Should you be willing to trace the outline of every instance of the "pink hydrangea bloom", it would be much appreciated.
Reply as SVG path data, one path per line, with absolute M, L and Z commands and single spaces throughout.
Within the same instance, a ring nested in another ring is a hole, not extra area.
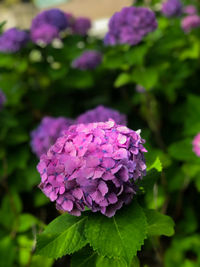
M 62 210 L 79 217 L 86 206 L 94 212 L 98 211 L 111 218 L 124 204 L 130 203 L 137 190 L 135 183 L 137 180 L 142 178 L 146 171 L 146 166 L 143 153 L 147 151 L 143 146 L 144 141 L 140 136 L 139 132 L 136 132 L 124 126 L 116 124 L 112 119 L 108 121 L 96 123 L 71 125 L 62 137 L 58 138 L 55 144 L 51 147 L 46 155 L 42 155 L 37 168 L 41 176 L 41 182 L 39 186 L 46 196 L 52 201 L 56 201 L 56 205 L 57 209 Z
M 193 150 L 195 154 L 199 157 L 200 157 L 200 133 L 198 133 L 193 140 L 192 145 L 193 143 Z
M 34 130 L 31 133 L 31 146 L 34 153 L 39 157 L 43 154 L 47 152 L 51 145 L 53 145 L 57 139 L 57 138 L 61 136 L 62 131 L 66 130 L 73 122 L 72 120 L 61 117 L 57 118 L 49 117 L 44 117 L 41 122 L 39 126 Z
M 197 14 L 197 10 L 195 6 L 193 5 L 188 5 L 184 7 L 183 12 L 184 13 L 190 15 L 192 15 Z
M 183 19 L 181 22 L 182 29 L 186 32 L 184 33 L 189 33 L 192 29 L 200 27 L 200 16 L 196 15 L 190 15 L 188 16 L 187 16 L 184 18 Z

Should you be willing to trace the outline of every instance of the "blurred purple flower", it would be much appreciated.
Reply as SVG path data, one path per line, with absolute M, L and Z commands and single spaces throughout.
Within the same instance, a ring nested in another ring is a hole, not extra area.
M 109 120 L 109 119 L 113 119 L 117 124 L 123 125 L 127 125 L 127 119 L 125 114 L 122 114 L 117 111 L 113 109 L 108 108 L 100 105 L 93 109 L 86 112 L 82 114 L 76 119 L 75 123 L 79 124 L 82 123 L 102 122 L 105 122 Z
M 68 128 L 73 122 L 72 120 L 61 117 L 56 118 L 50 117 L 44 117 L 41 122 L 39 126 L 34 130 L 31 133 L 31 146 L 34 153 L 39 157 L 43 154 L 47 152 L 51 145 L 53 145 L 57 139 L 57 138 L 61 136 L 62 132 Z
M 68 22 L 65 13 L 58 9 L 52 9 L 44 11 L 43 11 L 36 16 L 32 21 L 31 31 L 39 28 L 44 24 L 48 24 L 57 28 L 59 32 L 60 31 L 65 30 L 68 26 Z
M 141 93 L 145 93 L 146 91 L 146 90 L 143 86 L 139 85 L 136 85 L 136 89 L 135 87 L 136 91 L 136 92 Z
M 187 33 L 189 33 L 192 29 L 200 27 L 200 16 L 196 15 L 189 15 L 191 16 L 186 16 L 186 17 L 182 19 L 181 24 L 183 30 Z
M 59 32 L 57 28 L 49 24 L 43 24 L 38 28 L 32 29 L 31 36 L 32 41 L 35 43 L 39 43 L 50 44 L 55 38 L 59 38 Z
M 162 8 L 162 13 L 167 17 L 180 16 L 182 12 L 182 5 L 180 1 L 178 0 L 167 0 L 167 1 L 163 3 Z
M 3 91 L 0 89 L 0 112 L 2 110 L 3 106 L 6 101 L 6 97 Z
M 117 125 L 112 119 L 106 122 L 72 125 L 56 142 L 49 150 L 47 155 L 42 155 L 37 168 L 41 176 L 41 182 L 39 186 L 46 196 L 52 201 L 56 201 L 56 205 L 57 209 L 62 210 L 79 217 L 86 206 L 94 212 L 98 211 L 106 216 L 111 217 L 125 204 L 129 204 L 136 193 L 137 188 L 135 183 L 138 179 L 142 179 L 146 172 L 146 166 L 143 153 L 147 151 L 143 146 L 144 140 L 141 138 L 139 133 L 129 129 L 125 126 Z
M 193 5 L 187 5 L 189 6 L 185 6 L 183 10 L 183 14 L 184 13 L 188 15 L 193 15 L 197 14 L 197 10 L 195 6 Z
M 68 26 L 71 27 L 72 27 L 75 21 L 75 17 L 72 15 L 74 14 L 68 13 L 65 12 L 65 16 L 66 16 L 68 22 Z
M 194 138 L 192 143 L 193 145 L 193 150 L 195 154 L 199 157 L 200 157 L 200 133 L 198 133 Z
M 88 31 L 91 27 L 91 22 L 88 18 L 82 17 L 78 17 L 80 18 L 76 18 L 72 26 L 72 29 L 73 33 L 78 34 L 83 36 L 87 34 Z
M 106 45 L 127 44 L 134 45 L 138 44 L 144 36 L 153 31 L 157 28 L 157 23 L 154 12 L 147 8 L 139 7 L 124 7 L 120 12 L 116 12 L 111 18 L 109 22 L 109 30 L 104 39 L 105 46 Z
M 73 61 L 71 65 L 72 65 L 72 67 L 77 69 L 84 70 L 94 69 L 99 65 L 101 64 L 102 60 L 102 54 L 100 52 L 93 50 L 89 50 L 84 52 L 79 56 L 79 57 L 74 60 Z
M 6 31 L 0 36 L 0 52 L 14 53 L 15 52 L 19 51 L 20 49 L 26 45 L 29 39 L 29 34 L 24 31 L 20 30 L 16 28 L 11 28 Z

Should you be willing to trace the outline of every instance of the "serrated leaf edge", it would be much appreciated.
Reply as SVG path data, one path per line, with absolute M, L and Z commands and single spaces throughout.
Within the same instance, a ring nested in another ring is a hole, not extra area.
M 84 220 L 85 220 L 89 219 L 86 217 L 84 217 L 77 222 L 68 228 L 66 229 L 68 230 L 63 231 L 62 234 L 57 236 L 52 242 L 53 242 L 59 237 L 62 235 L 72 227 L 73 227 L 78 224 Z M 72 252 L 66 252 L 66 255 L 70 255 L 74 253 L 75 252 L 76 252 L 86 245 L 88 242 L 87 237 L 85 241 L 85 242 L 82 247 L 78 247 L 78 249 L 76 249 Z M 45 255 L 41 253 L 39 252 L 42 251 L 43 248 L 38 251 L 38 247 L 36 245 L 36 250 L 35 254 L 38 255 Z M 51 258 L 57 259 L 62 257 L 65 255 L 57 256 L 53 256 L 55 257 L 49 256 L 45 254 L 46 257 Z M 46 245 L 48 246 L 51 242 L 50 242 Z M 43 234 L 42 232 L 41 236 Z M 38 237 L 40 236 L 39 234 Z M 84 228 L 85 230 L 85 227 Z M 85 234 L 85 231 L 84 232 Z M 38 245 L 38 242 L 37 243 Z
M 84 229 L 85 235 L 87 240 L 89 244 L 93 249 L 93 250 L 97 252 L 100 256 L 107 257 L 110 259 L 116 259 L 114 260 L 120 259 L 118 260 L 123 259 L 124 259 L 129 266 L 130 263 L 123 257 L 114 257 L 101 252 L 99 250 L 97 247 L 92 245 L 88 237 L 88 231 L 85 225 Z M 145 230 L 144 237 L 143 241 L 139 242 L 138 241 L 138 246 L 136 246 L 136 251 L 132 257 L 133 259 L 136 256 L 138 251 L 141 251 L 142 246 L 144 245 L 144 241 L 148 238 L 148 233 L 147 226 L 148 228 L 147 218 L 144 211 L 143 212 L 143 208 L 140 206 L 142 209 L 145 219 L 145 223 L 146 225 Z

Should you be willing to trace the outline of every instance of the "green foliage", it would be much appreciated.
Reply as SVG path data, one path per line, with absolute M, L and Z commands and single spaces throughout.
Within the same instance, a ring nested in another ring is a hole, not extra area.
M 158 81 L 158 70 L 155 68 L 138 68 L 133 71 L 132 78 L 134 82 L 142 86 L 146 89 L 149 90 L 155 87 Z
M 87 242 L 84 235 L 84 227 L 88 217 L 77 218 L 68 214 L 63 214 L 50 223 L 42 234 L 38 235 L 37 242 L 37 248 L 36 253 L 40 255 L 56 258 L 62 257 L 64 255 L 73 253 L 85 246 Z
M 145 215 L 147 219 L 148 227 L 147 226 L 148 235 L 151 236 L 157 235 L 160 236 L 160 235 L 171 236 L 174 234 L 174 223 L 171 217 L 165 215 L 158 212 L 154 210 L 145 210 Z
M 125 207 L 121 210 L 117 212 L 115 216 L 111 218 L 107 218 L 101 215 L 95 215 L 91 214 L 88 218 L 88 221 L 86 225 L 86 236 L 89 241 L 90 245 L 102 255 L 115 258 L 121 258 L 125 260 L 129 264 L 143 244 L 146 237 L 146 229 L 147 227 L 146 218 L 141 207 L 137 203 L 135 200 L 133 203 L 127 207 Z

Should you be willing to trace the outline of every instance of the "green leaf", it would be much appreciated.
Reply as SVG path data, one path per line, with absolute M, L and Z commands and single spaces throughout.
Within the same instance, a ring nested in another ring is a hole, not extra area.
M 32 260 L 30 266 L 31 267 L 49 267 L 53 266 L 53 261 L 55 260 L 51 259 L 41 256 L 37 255 L 33 255 Z
M 147 44 L 143 45 L 131 47 L 131 49 L 125 53 L 125 56 L 127 61 L 130 65 L 137 64 L 135 65 L 139 65 L 143 64 L 144 59 L 146 54 L 148 50 L 148 46 L 146 45 Z
M 200 96 L 191 94 L 190 93 L 187 97 L 187 101 L 186 108 L 184 105 L 184 110 L 185 116 L 183 116 L 184 128 L 184 132 L 185 136 L 187 136 L 189 135 L 193 137 L 199 132 L 200 128 L 200 123 L 199 119 L 200 115 Z
M 126 73 L 121 73 L 117 78 L 115 81 L 114 86 L 117 88 L 122 86 L 130 82 L 131 80 L 130 74 Z
M 172 146 L 171 144 L 168 150 L 169 154 L 175 159 L 185 161 L 199 162 L 199 159 L 195 154 L 192 149 L 192 139 L 190 138 L 189 138 L 173 143 Z
M 7 236 L 0 240 L 0 267 L 10 267 L 14 266 L 14 260 L 16 252 L 15 244 L 11 238 L 12 237 Z
M 86 232 L 86 236 L 93 249 L 98 251 L 98 253 L 104 256 L 124 259 L 129 264 L 132 259 L 140 249 L 143 244 L 146 237 L 147 227 L 146 217 L 145 216 L 142 209 L 136 201 L 133 201 L 131 205 L 122 208 L 114 217 L 110 218 L 103 216 L 99 214 L 89 214 L 88 221 L 85 228 Z
M 154 169 L 155 169 L 159 172 L 163 171 L 162 170 L 162 164 L 158 156 L 155 161 L 154 161 L 152 165 L 147 168 L 147 171 Z
M 157 83 L 158 79 L 158 73 L 157 69 L 151 68 L 147 68 L 149 69 L 136 69 L 133 71 L 132 80 L 138 84 L 139 84 L 144 87 L 144 88 L 148 90 L 153 88 Z
M 76 217 L 65 213 L 57 218 L 49 224 L 45 230 L 42 234 L 38 235 L 37 240 L 36 254 L 54 258 L 58 258 L 64 255 L 73 253 L 78 250 L 85 246 L 87 242 L 84 235 L 84 226 L 87 220 L 87 217 Z
M 140 267 L 140 262 L 137 256 L 136 255 L 133 259 L 130 267 Z
M 96 263 L 96 267 L 128 267 L 127 262 L 123 259 L 110 259 L 106 257 L 100 256 L 98 256 Z
M 31 229 L 33 225 L 37 224 L 38 221 L 33 215 L 26 213 L 22 214 L 19 217 L 19 223 L 18 232 L 24 232 L 30 229 L 30 227 Z
M 139 182 L 139 187 L 142 187 L 145 191 L 150 190 L 151 190 L 158 179 L 159 179 L 160 175 L 157 171 L 158 170 L 152 169 L 149 171 L 148 171 L 146 176 L 140 181 Z
M 171 217 L 168 216 L 160 213 L 155 210 L 144 210 L 147 220 L 148 225 L 147 230 L 148 228 L 148 235 L 150 236 L 159 235 L 172 236 L 174 233 L 174 222 Z
M 96 266 L 96 260 L 98 256 L 97 252 L 93 251 L 90 246 L 86 246 L 79 251 L 73 254 L 71 260 L 71 267 L 92 267 Z

